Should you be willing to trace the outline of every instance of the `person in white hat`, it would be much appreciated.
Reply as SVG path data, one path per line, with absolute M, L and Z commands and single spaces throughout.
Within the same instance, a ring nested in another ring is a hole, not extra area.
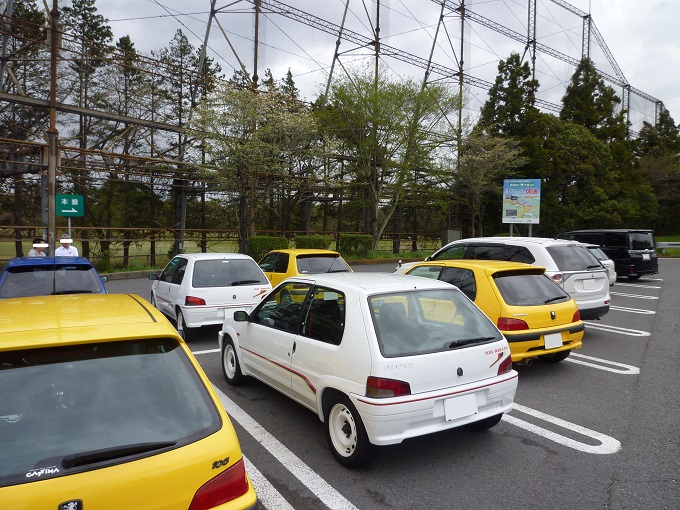
M 73 241 L 68 234 L 63 234 L 60 239 L 61 246 L 55 250 L 55 256 L 78 256 L 78 250 L 72 245 Z

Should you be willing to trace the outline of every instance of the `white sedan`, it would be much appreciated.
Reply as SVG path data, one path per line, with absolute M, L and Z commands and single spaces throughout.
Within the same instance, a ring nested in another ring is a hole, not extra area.
M 493 427 L 511 407 L 517 387 L 517 373 L 513 370 L 507 341 L 493 323 L 457 288 L 440 281 L 408 276 L 379 273 L 339 273 L 290 278 L 280 284 L 252 312 L 238 311 L 226 319 L 219 337 L 224 375 L 229 385 L 241 384 L 247 375 L 259 379 L 315 412 L 325 424 L 327 441 L 336 459 L 347 467 L 360 466 L 370 459 L 373 445 L 398 444 L 405 439 L 465 425 L 481 431 Z M 280 298 L 287 293 L 296 296 L 294 300 Z
M 260 302 L 265 294 L 271 290 L 271 285 L 263 272 L 252 258 L 246 255 L 235 253 L 197 253 L 176 255 L 167 265 L 160 275 L 152 274 L 148 277 L 152 282 L 150 302 L 176 323 L 178 332 L 187 341 L 190 336 L 190 329 L 208 325 L 221 325 L 227 315 L 231 315 L 234 309 L 251 309 Z

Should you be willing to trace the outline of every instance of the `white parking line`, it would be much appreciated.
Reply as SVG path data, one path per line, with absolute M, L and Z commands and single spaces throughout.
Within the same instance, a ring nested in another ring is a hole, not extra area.
M 611 437 L 572 423 L 524 406 L 514 403 L 512 412 L 517 411 L 524 413 L 557 426 L 580 434 L 600 442 L 600 446 L 595 446 L 580 442 L 557 433 L 507 414 L 503 415 L 503 420 L 507 422 L 551 440 L 557 443 L 586 453 L 599 454 L 613 454 L 620 450 L 621 444 L 619 441 Z
M 212 385 L 231 419 L 236 421 L 264 447 L 289 471 L 331 510 L 359 510 L 345 498 L 294 454 L 268 432 L 264 428 L 228 397 L 218 388 Z M 275 502 L 271 503 L 262 501 L 266 508 L 279 508 Z M 256 493 L 261 488 L 256 486 Z M 268 490 L 266 486 L 263 491 Z
M 643 331 L 620 327 L 603 324 L 596 324 L 589 322 L 584 323 L 588 329 L 593 329 L 607 331 L 621 334 L 631 336 L 645 337 L 650 336 L 650 333 Z
M 618 283 L 615 285 L 630 287 L 642 288 L 653 289 L 659 289 L 662 287 L 658 286 L 641 284 L 622 283 Z
M 625 375 L 635 375 L 640 373 L 640 369 L 637 367 L 599 358 L 593 357 L 571 352 L 568 358 L 564 360 L 577 364 L 588 366 L 602 370 Z M 581 361 L 583 359 L 591 361 Z M 574 359 L 574 357 L 581 358 L 579 359 Z M 613 367 L 621 367 L 619 368 L 611 368 Z
M 637 298 L 641 299 L 658 300 L 659 298 L 660 297 L 652 296 L 640 295 L 623 293 L 611 292 L 610 291 L 610 295 L 615 295 L 619 296 Z
M 284 498 L 266 478 L 244 455 L 243 457 L 248 475 L 256 491 L 259 502 L 267 508 L 281 510 L 294 510 L 294 507 L 287 502 Z
M 614 310 L 622 311 L 630 313 L 647 314 L 656 314 L 656 312 L 651 310 L 640 309 L 634 308 L 615 306 L 610 306 L 610 307 L 609 311 Z
M 219 353 L 220 351 L 220 349 L 209 349 L 211 350 L 196 351 L 192 351 L 192 354 L 197 355 L 202 354 L 215 353 Z

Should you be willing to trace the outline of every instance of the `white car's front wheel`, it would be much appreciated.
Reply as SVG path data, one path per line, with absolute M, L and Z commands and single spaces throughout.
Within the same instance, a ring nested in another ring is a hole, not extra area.
M 347 467 L 358 467 L 367 463 L 371 458 L 373 445 L 369 441 L 365 428 L 357 410 L 346 396 L 341 394 L 331 396 L 326 408 L 325 423 L 327 441 L 336 459 L 343 465 Z

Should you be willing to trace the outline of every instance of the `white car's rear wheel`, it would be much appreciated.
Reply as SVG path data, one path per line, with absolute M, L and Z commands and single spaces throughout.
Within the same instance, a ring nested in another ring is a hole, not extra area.
M 178 308 L 176 312 L 176 328 L 179 334 L 185 341 L 189 341 L 190 336 L 189 333 L 189 328 L 187 328 L 184 318 L 182 310 Z
M 372 446 L 369 440 L 362 421 L 356 409 L 348 398 L 340 393 L 331 397 L 326 407 L 325 424 L 327 441 L 336 459 L 346 467 L 357 467 L 365 464 L 370 460 L 372 452 Z
M 235 386 L 243 382 L 245 377 L 242 373 L 236 351 L 232 341 L 229 337 L 225 337 L 223 341 L 222 354 L 222 367 L 225 378 L 228 383 Z

